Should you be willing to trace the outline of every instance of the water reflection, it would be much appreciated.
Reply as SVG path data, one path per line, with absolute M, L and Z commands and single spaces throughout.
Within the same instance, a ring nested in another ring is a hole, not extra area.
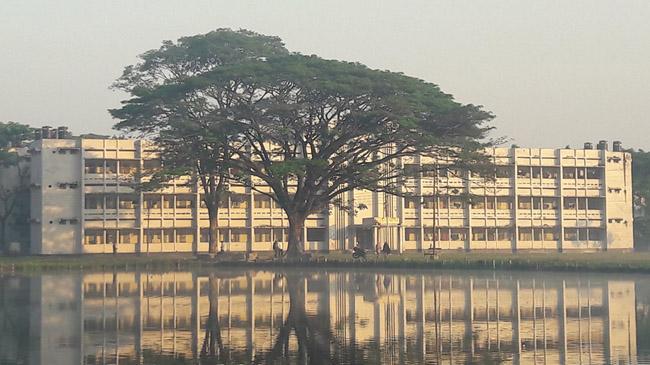
M 218 271 L 210 273 L 182 272 L 158 273 L 120 272 L 114 273 L 51 274 L 36 277 L 0 276 L 0 364 L 123 364 L 356 363 L 408 364 L 423 363 L 514 363 L 529 364 L 635 362 L 637 357 L 635 301 L 635 281 L 623 279 L 565 277 L 548 274 L 543 279 L 530 275 L 500 276 L 490 273 L 461 274 L 289 271 L 278 272 Z

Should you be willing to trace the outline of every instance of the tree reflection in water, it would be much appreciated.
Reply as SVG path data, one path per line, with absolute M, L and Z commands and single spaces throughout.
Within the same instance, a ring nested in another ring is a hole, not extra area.
M 225 363 L 229 363 L 228 354 L 224 347 L 218 315 L 219 283 L 218 279 L 214 273 L 210 273 L 209 278 L 208 294 L 209 300 L 209 312 L 205 330 L 205 334 L 200 353 L 201 363 L 206 365 L 210 364 Z
M 288 314 L 282 325 L 272 348 L 265 354 L 256 359 L 254 363 L 265 363 L 269 364 L 278 363 L 282 357 L 286 362 L 292 354 L 289 349 L 292 336 L 297 340 L 297 358 L 300 363 L 320 364 L 331 363 L 330 349 L 332 334 L 327 319 L 316 316 L 308 315 L 305 308 L 305 298 L 306 278 L 303 273 L 289 273 L 284 275 L 290 303 Z

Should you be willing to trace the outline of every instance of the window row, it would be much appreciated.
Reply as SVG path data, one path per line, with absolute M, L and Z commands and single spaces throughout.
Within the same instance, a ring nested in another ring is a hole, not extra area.
M 517 166 L 516 171 L 517 178 L 550 179 L 558 179 L 561 171 L 563 179 L 599 179 L 602 177 L 603 169 L 599 167 L 555 167 L 551 166 L 547 167 L 537 166 Z M 448 168 L 426 164 L 420 166 L 416 164 L 404 164 L 404 173 L 410 176 L 416 176 L 420 173 L 422 177 L 466 177 L 464 171 L 453 168 Z M 500 178 L 509 178 L 515 175 L 514 165 L 500 165 L 494 167 L 494 172 L 491 177 Z M 475 172 L 468 174 L 473 177 L 486 177 L 485 173 Z
M 409 197 L 405 198 L 405 209 L 417 209 L 420 205 L 425 209 L 464 209 L 469 204 L 473 209 L 502 210 L 509 210 L 513 208 L 513 198 L 508 196 L 503 197 L 487 196 L 482 196 L 467 198 L 460 196 L 440 196 L 436 198 L 429 196 L 424 198 L 416 197 Z M 560 198 L 556 197 L 541 197 L 519 196 L 517 200 L 517 205 L 518 209 L 527 210 L 531 209 L 536 210 L 555 210 L 559 209 Z M 587 210 L 600 211 L 604 209 L 604 198 L 568 197 L 563 197 L 563 208 L 569 210 Z M 437 206 L 434 206 L 437 201 Z
M 139 234 L 138 230 L 132 229 L 87 229 L 84 234 L 84 244 L 88 245 L 105 244 L 134 244 L 139 242 L 138 236 Z M 163 229 L 144 229 L 144 242 L 149 244 L 172 243 L 194 243 L 194 229 L 190 228 L 165 228 Z M 254 242 L 263 242 L 270 243 L 275 241 L 284 242 L 288 242 L 288 229 L 284 228 L 254 228 Z M 249 239 L 249 229 L 245 228 L 218 228 L 219 242 L 226 243 L 246 243 Z M 306 235 L 307 241 L 327 241 L 327 230 L 324 228 L 307 228 Z M 200 242 L 209 242 L 209 228 L 202 228 L 200 231 Z
M 545 227 L 541 228 L 519 227 L 517 236 L 519 241 L 559 241 L 561 234 L 559 227 Z M 489 228 L 477 227 L 471 229 L 472 241 L 510 241 L 514 237 L 513 232 L 513 228 L 505 227 Z M 600 228 L 564 228 L 564 240 L 571 241 L 600 241 L 604 239 L 604 230 Z M 470 229 L 466 228 L 454 228 L 440 227 L 435 229 L 435 241 L 466 241 L 470 233 Z M 418 241 L 420 234 L 420 228 L 405 228 L 405 241 Z M 423 232 L 424 236 L 422 241 L 433 241 L 433 228 L 425 228 Z
M 135 209 L 138 203 L 138 196 L 134 194 L 86 194 L 84 198 L 84 205 L 85 209 L 117 209 L 118 207 L 121 209 Z
M 131 175 L 136 174 L 140 165 L 139 160 L 112 160 L 90 159 L 85 160 L 84 170 L 86 174 L 124 174 Z

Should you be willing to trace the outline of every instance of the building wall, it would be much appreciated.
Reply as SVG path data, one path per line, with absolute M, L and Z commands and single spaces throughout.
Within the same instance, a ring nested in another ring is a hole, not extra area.
M 82 253 L 81 240 L 83 227 L 80 221 L 82 198 L 81 165 L 82 161 L 78 140 L 69 140 L 48 139 L 35 142 L 32 149 L 31 174 L 32 187 L 31 202 L 32 221 L 31 232 L 32 241 L 31 250 L 33 254 L 75 254 Z
M 405 197 L 359 190 L 346 193 L 341 199 L 356 210 L 345 210 L 333 207 L 330 214 L 316 214 L 309 217 L 304 234 L 306 250 L 334 250 L 349 249 L 357 242 L 369 248 L 386 242 L 396 251 L 427 249 L 435 243 L 436 248 L 455 250 L 625 250 L 633 248 L 632 222 L 631 156 L 627 153 L 598 150 L 495 148 L 488 151 L 498 167 L 495 180 L 439 169 L 439 173 L 409 180 L 402 187 Z M 43 140 L 35 146 L 43 152 L 34 156 L 33 179 L 43 190 L 32 199 L 35 217 L 42 223 L 34 227 L 35 253 L 182 252 L 207 252 L 208 211 L 201 207 L 201 191 L 198 185 L 188 179 L 178 179 L 157 193 L 139 192 L 133 187 L 139 172 L 155 166 L 157 151 L 140 140 Z M 266 197 L 243 186 L 232 184 L 228 198 L 219 211 L 220 238 L 226 251 L 256 251 L 271 250 L 273 241 L 278 240 L 286 246 L 288 222 L 284 211 Z M 444 166 L 446 162 L 417 157 L 398 161 L 405 168 L 415 165 Z M 61 182 L 79 182 L 79 189 L 62 189 L 55 187 Z M 78 219 L 78 224 L 56 224 L 61 219 Z

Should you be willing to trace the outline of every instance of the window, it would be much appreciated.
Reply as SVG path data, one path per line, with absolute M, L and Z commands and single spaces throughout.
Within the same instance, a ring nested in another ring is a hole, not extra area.
M 84 234 L 84 244 L 91 245 L 99 244 L 103 244 L 104 242 L 104 238 L 103 231 L 99 230 L 86 230 Z
M 497 231 L 497 237 L 499 241 L 510 241 L 512 238 L 512 230 L 508 228 L 498 228 Z
M 193 196 L 183 195 L 180 195 L 176 196 L 176 208 L 179 209 L 191 209 L 193 206 Z
M 579 228 L 578 231 L 578 238 L 580 241 L 584 241 L 588 239 L 587 232 L 588 234 L 588 230 L 585 228 Z
M 109 194 L 105 195 L 105 209 L 117 209 L 117 195 L 115 194 Z
M 564 237 L 565 240 L 570 241 L 577 241 L 578 239 L 578 234 L 577 229 L 573 228 L 565 228 Z
M 176 232 L 176 243 L 193 243 L 194 239 L 194 233 L 192 229 L 177 229 Z
M 487 241 L 496 241 L 496 229 L 494 228 L 487 228 L 486 231 Z
M 519 240 L 524 241 L 532 241 L 532 229 L 530 228 L 519 228 Z
M 589 210 L 593 210 L 600 211 L 604 209 L 604 202 L 602 198 L 588 198 L 587 203 L 587 209 Z
M 452 196 L 451 198 L 450 196 L 450 205 L 451 209 L 463 209 L 464 207 L 464 200 L 460 197 L 456 196 Z
M 472 200 L 472 206 L 474 209 L 478 209 L 481 210 L 485 209 L 485 198 L 483 197 L 477 197 Z
M 587 202 L 586 198 L 577 198 L 577 203 L 579 211 L 580 210 L 586 210 L 587 206 Z
M 105 231 L 106 240 L 106 244 L 114 244 L 118 243 L 118 234 L 117 230 L 111 229 Z
M 539 179 L 541 176 L 541 167 L 531 167 L 531 172 L 532 178 Z
M 587 179 L 600 179 L 601 177 L 601 169 L 599 168 L 587 168 L 586 173 Z
M 542 178 L 547 179 L 557 179 L 559 175 L 559 168 L 555 167 L 543 167 L 542 170 Z
M 419 233 L 419 229 L 417 228 L 406 228 L 405 231 L 405 241 L 417 241 L 418 239 Z
M 418 203 L 418 198 L 416 197 L 408 197 L 404 199 L 405 208 L 408 209 L 414 209 L 417 207 Z
M 117 161 L 115 160 L 106 160 L 105 163 L 105 173 L 108 174 L 116 174 L 117 172 Z
M 255 194 L 254 197 L 254 204 L 255 208 L 259 208 L 266 209 L 271 208 L 271 198 L 265 195 L 261 194 Z
M 437 176 L 436 175 L 436 166 L 432 164 L 423 164 L 422 167 L 422 175 L 425 177 L 429 177 L 429 178 Z
M 268 243 L 272 242 L 271 239 L 271 229 L 267 228 L 255 228 L 255 234 L 254 232 L 255 242 L 268 242 Z
M 544 210 L 554 210 L 558 209 L 558 199 L 556 198 L 555 198 L 546 197 L 542 198 L 542 205 Z
M 439 237 L 438 235 L 438 240 L 443 241 L 449 241 L 450 239 L 450 230 L 447 228 L 442 228 L 438 230 Z
M 509 178 L 512 176 L 512 172 L 513 168 L 512 166 L 497 166 L 496 169 L 496 177 L 499 178 Z
M 579 179 L 584 179 L 585 177 L 585 168 L 576 168 L 576 177 Z
M 244 209 L 248 208 L 248 196 L 244 194 L 233 194 L 231 198 L 231 202 L 232 208 L 237 209 Z
M 520 178 L 530 178 L 531 176 L 531 171 L 530 167 L 526 166 L 519 166 L 517 169 L 517 176 Z
M 486 239 L 486 232 L 485 228 L 472 228 L 472 239 L 475 241 L 485 241 Z
M 136 197 L 131 195 L 120 195 L 119 198 L 119 208 L 122 209 L 135 209 L 137 202 Z
M 85 209 L 103 209 L 103 199 L 104 199 L 102 194 L 87 194 L 85 197 Z
M 440 196 L 438 199 L 438 209 L 448 209 L 449 207 L 449 197 L 447 196 Z
M 162 205 L 161 202 L 161 196 L 158 194 L 148 194 L 144 196 L 144 208 L 149 209 L 160 209 Z
M 542 241 L 543 233 L 542 229 L 540 228 L 534 228 L 532 229 L 533 235 L 533 240 L 536 241 Z
M 326 241 L 326 230 L 323 228 L 308 228 L 307 231 L 307 241 Z
M 120 244 L 136 244 L 138 240 L 138 234 L 136 230 L 125 229 L 121 229 L 119 232 L 120 238 Z
M 157 229 L 158 230 L 152 229 L 150 230 L 145 230 L 145 242 L 151 244 L 158 244 L 162 243 L 162 235 L 161 230 Z
M 210 233 L 209 228 L 201 228 L 200 231 L 200 242 L 209 242 Z
M 555 241 L 559 240 L 559 230 L 556 228 L 545 228 L 544 227 L 543 232 L 544 241 Z
M 576 198 L 570 197 L 565 197 L 564 200 L 564 209 L 576 209 L 577 204 L 576 202 Z
M 543 200 L 539 197 L 533 197 L 531 198 L 533 209 L 537 210 L 541 209 L 542 203 L 541 205 L 541 200 Z
M 467 238 L 467 229 L 457 228 L 452 228 L 450 231 L 450 237 L 452 241 L 465 241 Z
M 103 174 L 104 172 L 104 160 L 92 160 L 90 159 L 85 161 L 85 166 L 84 170 L 86 174 Z
M 588 231 L 588 239 L 591 241 L 599 241 L 603 240 L 603 235 L 604 237 L 603 231 L 602 229 L 594 228 L 590 228 Z
M 519 209 L 530 209 L 532 208 L 531 199 L 530 197 L 519 197 L 519 201 L 518 206 Z
M 163 208 L 166 209 L 172 209 L 174 205 L 174 196 L 170 195 L 165 195 L 167 196 L 163 196 Z
M 231 242 L 243 243 L 248 242 L 248 234 L 247 230 L 243 229 L 232 229 L 231 232 Z
M 280 241 L 284 242 L 288 241 L 288 233 L 286 229 L 279 228 L 275 228 L 272 230 L 273 236 L 273 241 Z
M 486 209 L 490 210 L 494 210 L 495 206 L 495 197 L 486 197 Z
M 163 243 L 173 243 L 174 241 L 174 233 L 173 229 L 164 229 L 163 232 Z
M 576 169 L 572 167 L 564 167 L 563 170 L 563 178 L 566 179 L 575 179 L 576 177 Z
M 512 209 L 512 199 L 509 197 L 497 197 L 497 209 L 502 210 L 507 210 Z
M 138 164 L 139 166 L 139 161 L 133 160 L 120 160 L 119 163 L 119 173 L 122 174 L 129 175 L 133 175 L 137 172 Z
M 219 239 L 220 242 L 226 242 L 226 243 L 231 241 L 230 238 L 230 230 L 228 229 L 218 229 Z
M 424 197 L 423 200 L 423 205 L 425 209 L 433 209 L 434 207 L 434 197 L 430 196 L 428 197 Z

